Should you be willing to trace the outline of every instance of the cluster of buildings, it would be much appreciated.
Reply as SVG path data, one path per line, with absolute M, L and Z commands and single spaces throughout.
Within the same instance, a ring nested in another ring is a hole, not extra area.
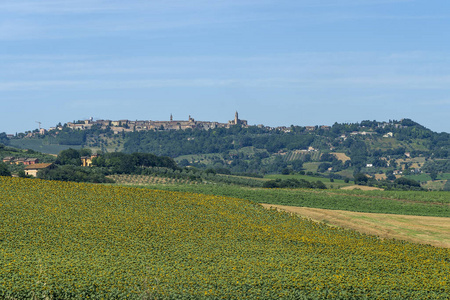
M 38 163 L 31 165 L 27 165 L 24 170 L 26 175 L 30 176 L 37 177 L 37 173 L 42 170 L 55 167 L 53 163 Z M 98 154 L 92 154 L 94 155 L 86 156 L 82 156 L 81 159 L 81 166 L 86 167 L 91 167 L 92 165 L 92 160 L 97 157 L 98 157 Z
M 5 156 L 2 160 L 3 162 L 8 164 L 25 165 L 24 171 L 27 176 L 31 176 L 36 177 L 38 172 L 41 170 L 51 167 L 54 164 L 50 163 L 39 163 L 39 159 L 35 158 L 18 158 L 10 156 L 6 157 Z
M 171 113 L 169 121 L 137 120 L 133 121 L 125 119 L 121 120 L 96 120 L 92 119 L 69 122 L 64 125 L 74 130 L 87 130 L 93 128 L 105 129 L 109 128 L 116 134 L 124 132 L 134 132 L 154 130 L 178 130 L 195 129 L 206 130 L 220 128 L 230 128 L 231 126 L 238 125 L 245 127 L 249 127 L 247 120 L 240 120 L 237 110 L 234 119 L 230 120 L 226 123 L 211 121 L 197 121 L 189 115 L 188 120 L 174 120 Z M 317 130 L 329 131 L 332 126 L 322 125 L 320 126 L 305 126 L 304 129 L 307 132 L 313 132 Z M 390 126 L 397 128 L 405 128 L 407 127 L 393 121 L 380 123 L 376 127 L 383 128 Z M 291 127 L 284 126 L 274 127 L 265 126 L 260 124 L 258 127 L 264 127 L 271 130 L 279 130 L 287 133 L 291 132 Z M 369 130 L 367 131 L 354 131 L 348 134 L 352 136 L 361 135 L 375 135 L 379 133 Z M 30 132 L 24 137 L 32 137 L 38 134 L 43 135 L 48 131 L 40 127 L 39 132 Z M 61 125 L 49 128 L 49 131 L 58 130 L 65 128 Z M 384 137 L 393 137 L 393 132 L 382 135 Z M 348 135 L 342 135 L 341 138 L 345 140 Z M 362 129 L 367 126 L 361 126 Z
M 3 158 L 3 162 L 9 164 L 13 164 L 20 165 L 18 164 L 29 165 L 33 165 L 38 163 L 40 161 L 36 158 L 17 158 L 10 156 Z
M 205 130 L 219 128 L 228 128 L 234 125 L 248 126 L 247 121 L 239 119 L 238 112 L 236 111 L 234 119 L 225 123 L 206 121 L 197 121 L 189 115 L 188 120 L 174 120 L 172 114 L 169 121 L 151 121 L 153 120 L 144 121 L 116 120 L 118 121 L 106 120 L 97 120 L 95 122 L 92 118 L 88 120 L 81 121 L 74 123 L 71 122 L 67 123 L 67 127 L 77 130 L 83 130 L 90 129 L 94 126 L 100 127 L 101 129 L 105 129 L 108 127 L 116 133 L 155 130 L 176 130 L 197 129 L 201 129 Z M 50 130 L 62 129 L 63 128 L 53 127 Z
M 9 164 L 17 164 L 17 165 L 21 164 L 25 165 L 24 171 L 27 176 L 31 176 L 36 177 L 38 172 L 44 169 L 53 167 L 53 163 L 39 163 L 39 160 L 36 158 L 17 158 L 10 156 L 2 159 L 3 162 Z M 92 166 L 92 160 L 99 156 L 96 154 L 89 156 L 85 156 L 81 157 L 81 166 L 86 167 Z

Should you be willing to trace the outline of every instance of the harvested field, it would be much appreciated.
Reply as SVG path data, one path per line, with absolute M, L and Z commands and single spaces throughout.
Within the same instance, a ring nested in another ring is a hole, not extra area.
M 346 153 L 342 153 L 332 152 L 334 153 L 330 153 L 336 156 L 335 157 L 339 160 L 340 160 L 344 163 L 349 160 L 350 160 L 352 159 L 345 154 Z
M 340 189 L 347 190 L 353 190 L 357 189 L 365 191 L 376 190 L 383 190 L 383 189 L 375 187 L 365 186 L 357 185 L 354 185 L 350 186 L 343 187 Z
M 387 176 L 384 174 L 375 174 L 375 179 L 378 180 L 383 180 L 387 179 Z
M 438 247 L 450 248 L 450 218 L 436 217 L 413 216 L 390 214 L 368 213 L 353 212 L 347 211 L 288 206 L 268 204 L 261 204 L 267 208 L 273 207 L 281 210 L 297 214 L 302 217 L 308 218 L 314 221 L 321 222 L 334 226 L 355 230 L 362 233 L 379 236 L 381 238 L 391 239 L 393 238 L 423 244 L 429 244 Z

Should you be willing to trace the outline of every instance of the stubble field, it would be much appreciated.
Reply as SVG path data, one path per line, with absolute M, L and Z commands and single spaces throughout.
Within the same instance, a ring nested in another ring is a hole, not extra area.
M 261 204 L 267 208 L 274 208 L 299 215 L 299 216 L 330 225 L 355 230 L 362 233 L 376 236 L 387 239 L 399 239 L 412 242 L 424 244 L 429 244 L 434 246 L 450 248 L 450 218 L 439 217 L 415 216 L 392 214 L 366 213 L 337 210 L 333 210 L 314 208 L 288 206 L 268 204 Z

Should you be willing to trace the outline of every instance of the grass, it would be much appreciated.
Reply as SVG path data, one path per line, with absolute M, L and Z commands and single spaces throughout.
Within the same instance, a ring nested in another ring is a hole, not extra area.
M 303 168 L 304 168 L 306 172 L 313 172 L 313 173 L 317 172 L 317 169 L 320 164 L 320 162 L 308 162 L 303 164 Z
M 86 145 L 95 152 L 103 151 L 108 152 L 118 152 L 123 151 L 124 147 L 125 140 L 122 138 L 120 134 L 109 137 L 105 134 L 101 134 L 101 135 L 93 137 L 89 137 L 87 141 Z
M 353 182 L 345 183 L 345 181 L 343 180 L 334 179 L 334 182 L 331 182 L 329 178 L 318 177 L 298 174 L 290 175 L 272 174 L 274 175 L 267 175 L 263 178 L 272 180 L 277 179 L 295 179 L 299 180 L 302 179 L 311 182 L 320 181 L 324 183 L 327 187 L 328 188 L 332 187 L 334 188 L 338 188 L 348 186 L 350 186 L 354 184 Z
M 147 188 L 174 191 L 200 193 L 210 195 L 217 195 L 245 199 L 260 203 L 264 203 L 305 207 L 362 212 L 427 216 L 450 217 L 450 192 L 412 192 L 392 191 L 328 190 L 286 189 L 274 189 L 252 188 L 226 185 L 182 185 L 176 184 L 170 185 L 158 184 L 142 186 Z
M 61 151 L 71 148 L 75 149 L 79 149 L 82 147 L 79 145 L 61 145 L 49 144 L 45 144 L 45 140 L 41 139 L 31 139 L 25 138 L 23 139 L 11 139 L 9 144 L 14 147 L 24 149 L 31 149 L 39 152 L 51 154 L 57 154 Z
M 307 155 L 309 155 L 312 161 L 313 160 L 319 160 L 321 153 L 320 151 L 310 151 L 292 150 L 294 151 L 290 151 L 285 155 L 284 156 L 285 161 L 290 162 L 288 161 L 299 160 L 303 160 L 303 158 Z
M 353 174 L 354 170 L 352 169 L 345 169 L 347 170 L 343 170 L 339 172 L 337 172 L 337 174 L 350 179 L 353 178 Z
M 418 150 L 427 150 L 427 147 L 423 145 L 423 142 L 426 142 L 426 140 L 417 140 L 417 142 L 412 143 L 408 143 L 401 141 L 397 140 L 395 137 L 389 138 L 385 138 L 379 137 L 372 140 L 367 140 L 366 143 L 373 149 L 379 149 L 384 150 L 397 148 L 402 147 L 406 149 L 407 151 Z
M 421 173 L 423 174 L 412 175 L 408 175 L 404 176 L 404 177 L 415 180 L 422 183 L 421 186 L 426 189 L 437 191 L 439 191 L 443 189 L 448 179 L 449 181 L 450 179 L 450 173 L 439 173 L 436 180 L 431 180 L 431 178 L 429 174 Z
M 411 175 L 406 175 L 403 177 L 410 179 L 412 179 L 416 181 L 422 182 L 426 182 L 431 180 L 431 176 L 430 178 L 429 174 L 421 173 L 423 174 Z
M 186 155 L 180 156 L 174 159 L 178 164 L 181 160 L 185 159 L 190 162 L 198 162 L 206 164 L 208 164 L 212 163 L 213 158 L 216 157 L 222 159 L 220 154 L 215 153 L 212 153 L 208 154 L 198 154 Z
M 186 179 L 180 179 L 161 177 L 156 176 L 140 175 L 114 174 L 116 175 L 111 175 L 106 177 L 113 179 L 117 184 L 122 185 L 141 185 L 162 184 L 198 184 L 198 182 L 193 181 Z
M 443 190 L 444 187 L 447 180 L 436 180 L 434 181 L 429 181 L 422 185 L 423 188 L 435 191 L 438 191 Z

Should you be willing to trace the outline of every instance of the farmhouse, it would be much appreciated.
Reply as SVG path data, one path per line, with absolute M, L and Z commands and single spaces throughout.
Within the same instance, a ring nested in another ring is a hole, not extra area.
M 94 154 L 90 156 L 82 156 L 81 159 L 82 165 L 80 165 L 84 167 L 88 167 L 92 166 L 92 160 L 97 157 L 98 157 L 98 154 Z
M 14 162 L 16 165 L 23 164 L 25 163 L 26 159 L 27 158 L 18 158 L 14 160 Z
M 26 175 L 30 176 L 37 177 L 37 173 L 41 170 L 49 168 L 50 168 L 54 165 L 51 163 L 38 163 L 40 164 L 35 164 L 26 166 L 24 170 Z
M 7 156 L 9 157 L 4 157 L 2 161 L 5 163 L 9 163 L 13 161 L 15 158 L 16 157 Z
M 31 165 L 36 164 L 40 161 L 36 158 L 30 158 L 26 159 L 23 163 L 25 165 Z

